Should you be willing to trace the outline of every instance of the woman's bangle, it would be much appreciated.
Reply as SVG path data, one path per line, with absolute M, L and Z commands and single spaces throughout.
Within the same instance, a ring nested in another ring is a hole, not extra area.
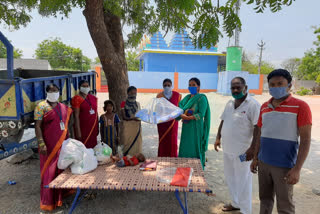
M 39 147 L 41 147 L 45 146 L 45 143 L 43 142 L 39 144 Z

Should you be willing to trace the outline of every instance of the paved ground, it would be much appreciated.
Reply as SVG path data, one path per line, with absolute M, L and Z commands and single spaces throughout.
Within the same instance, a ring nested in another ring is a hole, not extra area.
M 10 165 L 4 160 L 0 161 L 0 213 L 10 214 L 21 213 L 40 213 L 39 206 L 40 175 L 39 174 L 39 160 L 32 159 L 17 165 Z M 137 213 L 142 214 L 159 213 L 182 213 L 173 193 L 153 192 L 131 192 L 109 191 L 99 191 L 95 200 L 84 200 L 75 211 L 76 214 L 93 213 L 113 213 L 118 214 Z M 218 124 L 220 122 L 219 117 L 225 104 L 230 98 L 218 95 L 211 92 L 208 96 L 210 102 L 212 114 L 212 124 L 209 150 L 207 154 L 209 162 L 207 164 L 205 175 L 211 189 L 216 193 L 216 197 L 209 197 L 203 194 L 197 193 L 188 193 L 190 213 L 202 214 L 213 213 L 222 213 L 220 210 L 223 204 L 229 201 L 228 192 L 224 181 L 222 152 L 217 153 L 213 149 L 213 145 Z M 310 154 L 303 168 L 300 183 L 295 186 L 294 197 L 297 209 L 296 214 L 304 213 L 313 214 L 319 213 L 320 207 L 320 197 L 312 193 L 312 188 L 320 188 L 319 178 L 320 174 L 320 97 L 313 96 L 301 98 L 310 104 L 313 114 L 313 123 L 312 144 Z M 149 157 L 157 155 L 157 131 L 155 126 L 143 123 L 143 152 Z M 253 189 L 253 214 L 258 213 L 259 207 L 257 180 L 257 176 L 254 176 Z M 156 94 L 139 94 L 138 99 L 143 107 Z M 54 211 L 53 213 L 67 213 L 73 198 L 67 198 L 63 207 Z M 107 94 L 98 94 L 99 100 L 99 108 L 102 109 L 102 103 L 107 98 Z M 268 94 L 254 97 L 261 103 L 269 98 Z M 27 139 L 33 136 L 33 130 L 28 130 L 23 138 Z M 18 183 L 13 186 L 7 184 L 7 180 L 14 180 Z

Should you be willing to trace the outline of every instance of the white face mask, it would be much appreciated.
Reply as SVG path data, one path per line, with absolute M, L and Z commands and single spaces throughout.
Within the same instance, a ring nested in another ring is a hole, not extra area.
M 164 96 L 168 99 L 170 99 L 172 95 L 172 87 L 170 87 L 166 86 L 165 88 L 164 86 Z
M 80 92 L 85 93 L 83 94 L 88 94 L 90 90 L 90 87 L 80 87 Z
M 59 92 L 48 92 L 47 95 L 47 100 L 50 102 L 57 102 L 59 98 L 60 94 L 59 96 Z

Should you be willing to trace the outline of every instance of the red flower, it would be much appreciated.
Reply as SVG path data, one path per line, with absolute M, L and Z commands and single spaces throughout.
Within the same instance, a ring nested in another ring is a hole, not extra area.
M 9 108 L 11 104 L 9 103 L 11 102 L 6 102 L 4 105 L 5 108 Z

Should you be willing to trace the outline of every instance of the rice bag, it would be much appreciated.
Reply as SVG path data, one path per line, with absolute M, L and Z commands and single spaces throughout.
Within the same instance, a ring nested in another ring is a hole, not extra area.
M 85 149 L 84 151 L 82 160 L 78 162 L 72 164 L 70 168 L 71 168 L 71 172 L 74 174 L 81 174 L 81 175 L 89 172 L 92 171 L 97 168 L 98 163 L 96 157 L 95 157 L 93 149 Z
M 65 169 L 70 166 L 72 174 L 84 174 L 93 170 L 98 167 L 97 166 L 98 162 L 97 163 L 97 158 L 95 157 L 93 149 L 87 149 L 83 143 L 77 140 L 69 138 L 63 142 L 58 161 L 58 168 L 61 169 Z
M 60 152 L 59 158 L 58 161 L 58 168 L 61 169 L 65 169 L 73 163 L 79 162 L 82 160 L 83 156 L 83 150 L 86 149 L 86 148 L 83 143 L 77 140 L 69 138 L 63 142 Z
M 145 107 L 147 108 L 142 109 L 136 113 L 136 117 L 140 118 L 142 121 L 153 124 L 157 124 L 166 122 L 174 119 L 178 117 L 183 113 L 182 109 L 174 105 L 166 99 L 164 98 L 153 98 L 151 102 Z

